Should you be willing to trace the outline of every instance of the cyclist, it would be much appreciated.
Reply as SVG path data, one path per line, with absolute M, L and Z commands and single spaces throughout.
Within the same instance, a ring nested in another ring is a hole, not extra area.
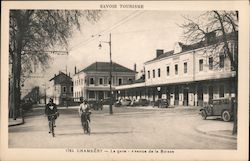
M 83 97 L 80 97 L 80 101 L 81 103 L 79 107 L 79 110 L 78 111 L 81 118 L 81 121 L 85 121 L 82 119 L 84 119 L 84 115 L 86 115 L 88 120 L 89 120 L 90 123 L 90 117 L 91 111 L 89 105 L 86 100 L 83 99 Z
M 47 114 L 48 120 L 49 121 L 51 121 L 52 117 L 51 115 L 55 115 L 54 119 L 55 118 L 53 121 L 54 121 L 54 127 L 57 127 L 55 125 L 55 121 L 59 113 L 58 113 L 57 109 L 56 104 L 53 103 L 53 99 L 51 98 L 50 97 L 49 102 L 46 106 L 45 111 L 46 116 Z M 49 132 L 50 134 L 51 132 L 50 129 L 51 130 L 49 126 Z

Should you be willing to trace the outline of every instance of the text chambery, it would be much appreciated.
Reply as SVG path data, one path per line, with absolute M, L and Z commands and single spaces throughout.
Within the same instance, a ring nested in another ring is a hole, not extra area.
M 102 4 L 101 3 L 100 8 L 105 9 L 112 8 L 116 8 L 125 9 L 130 8 L 133 9 L 131 8 L 139 9 L 143 9 L 144 7 L 144 5 L 136 4 Z

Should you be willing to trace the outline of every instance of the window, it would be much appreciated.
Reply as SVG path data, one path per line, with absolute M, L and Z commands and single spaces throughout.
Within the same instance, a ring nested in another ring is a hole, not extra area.
M 89 91 L 89 98 L 95 98 L 95 95 L 94 91 Z
M 71 92 L 73 92 L 73 86 L 71 86 Z
M 66 93 L 66 86 L 63 86 L 63 93 Z
M 103 85 L 103 78 L 99 78 L 99 85 Z
M 119 85 L 123 84 L 122 83 L 122 78 L 119 78 L 118 81 Z
M 153 70 L 153 78 L 155 78 L 155 70 Z
M 224 86 L 222 84 L 219 88 L 219 97 L 224 97 Z
M 199 71 L 203 71 L 203 59 L 200 59 L 199 62 Z
M 170 67 L 168 65 L 166 69 L 167 75 L 168 77 L 170 74 Z
M 184 62 L 184 73 L 187 73 L 187 62 Z
M 161 72 L 159 67 L 158 69 L 158 77 L 160 77 Z
M 128 82 L 131 83 L 132 83 L 132 79 L 130 78 L 128 78 Z
M 150 79 L 150 71 L 148 71 L 148 79 Z
M 178 75 L 178 65 L 176 63 L 175 68 L 175 75 Z
M 94 83 L 94 78 L 90 78 L 90 84 L 93 85 Z
M 212 70 L 213 68 L 213 57 L 210 57 L 209 60 L 209 70 Z
M 220 55 L 219 60 L 219 66 L 220 68 L 224 68 L 224 55 Z

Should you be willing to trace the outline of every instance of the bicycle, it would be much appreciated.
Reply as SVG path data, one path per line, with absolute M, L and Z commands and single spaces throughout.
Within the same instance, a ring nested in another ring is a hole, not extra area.
M 85 134 L 89 134 L 89 136 L 91 131 L 89 118 L 88 118 L 90 114 L 89 112 L 87 113 L 83 112 L 85 113 L 82 113 L 81 117 L 81 121 L 83 129 Z
M 51 133 L 53 137 L 55 137 L 55 133 L 54 130 L 55 124 L 54 126 L 55 122 L 55 118 L 57 114 L 58 113 L 49 115 L 46 116 L 50 117 L 49 122 L 49 128 Z

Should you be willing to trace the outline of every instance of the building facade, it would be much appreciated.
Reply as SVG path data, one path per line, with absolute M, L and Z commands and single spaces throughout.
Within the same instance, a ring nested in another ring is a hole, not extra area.
M 95 62 L 84 69 L 78 72 L 77 73 L 75 69 L 75 75 L 73 76 L 74 88 L 74 100 L 79 102 L 79 98 L 82 97 L 90 101 L 96 101 L 101 99 L 105 99 L 110 97 L 110 87 L 109 83 L 110 73 L 110 63 L 108 62 Z M 117 86 L 127 84 L 134 82 L 136 72 L 123 66 L 116 63 L 112 63 L 112 80 L 111 84 L 112 86 L 112 90 L 115 90 L 115 86 Z
M 60 105 L 65 105 L 73 99 L 73 83 L 72 79 L 69 74 L 66 74 L 60 71 L 58 75 L 55 74 L 53 78 L 50 79 L 50 85 L 47 86 L 49 87 L 45 87 L 45 92 L 46 97 L 50 97 L 54 99 L 54 103 Z
M 229 57 L 223 52 L 223 44 L 219 38 L 215 38 L 209 43 L 205 42 L 189 45 L 185 45 L 180 42 L 176 43 L 173 50 L 166 52 L 163 50 L 157 50 L 155 58 L 144 63 L 145 73 L 145 82 L 138 84 L 133 88 L 126 86 L 121 86 L 116 88 L 117 92 L 121 94 L 122 97 L 135 98 L 145 98 L 151 101 L 154 101 L 160 98 L 168 99 L 170 105 L 200 106 L 207 103 L 212 99 L 217 98 L 234 96 L 234 88 L 232 81 L 235 77 L 236 73 L 232 68 Z M 228 42 L 234 59 L 236 57 L 235 46 L 235 42 L 232 40 Z

